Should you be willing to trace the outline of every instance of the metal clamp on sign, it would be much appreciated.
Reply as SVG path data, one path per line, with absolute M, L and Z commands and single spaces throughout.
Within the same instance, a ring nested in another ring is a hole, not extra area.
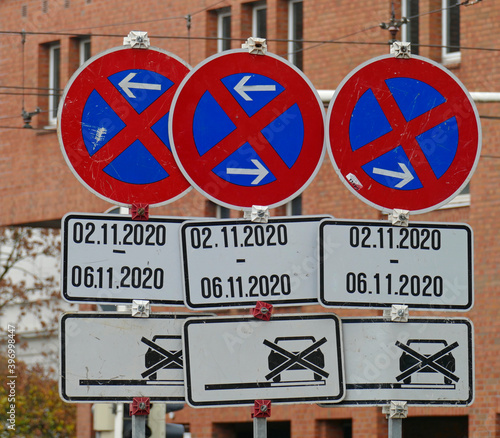
M 149 397 L 135 397 L 134 396 L 133 401 L 130 405 L 129 412 L 131 416 L 136 415 L 149 415 L 150 411 L 150 401 Z
M 271 318 L 273 307 L 274 306 L 270 304 L 265 302 L 259 301 L 256 304 L 255 308 L 252 309 L 252 314 L 255 318 L 260 319 L 265 321 L 269 321 Z
M 269 400 L 255 400 L 254 405 L 252 409 L 252 418 L 267 418 L 271 416 L 271 401 Z
M 149 205 L 147 204 L 132 204 L 130 211 L 132 218 L 132 220 L 147 221 L 149 218 Z

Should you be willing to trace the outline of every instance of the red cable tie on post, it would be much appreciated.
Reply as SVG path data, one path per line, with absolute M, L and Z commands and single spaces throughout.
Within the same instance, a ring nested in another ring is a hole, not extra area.
M 269 400 L 255 400 L 254 405 L 252 409 L 252 418 L 267 418 L 271 416 L 271 401 Z
M 148 397 L 134 397 L 132 403 L 130 404 L 129 411 L 130 416 L 137 415 L 149 415 L 150 411 L 150 398 Z
M 149 218 L 149 205 L 147 204 L 132 204 L 130 211 L 133 220 L 143 221 L 147 221 Z
M 273 307 L 271 304 L 265 302 L 259 301 L 256 304 L 255 308 L 252 309 L 252 314 L 255 318 L 260 319 L 265 321 L 269 321 L 271 318 Z

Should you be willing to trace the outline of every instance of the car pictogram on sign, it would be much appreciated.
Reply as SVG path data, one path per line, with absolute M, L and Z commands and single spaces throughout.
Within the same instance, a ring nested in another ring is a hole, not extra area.
M 418 384 L 451 385 L 460 379 L 454 374 L 456 366 L 455 359 L 451 351 L 458 346 L 457 341 L 449 345 L 446 340 L 437 339 L 409 339 L 404 345 L 397 340 L 396 345 L 403 350 L 399 363 L 402 374 L 396 377 L 396 381 L 402 381 L 406 384 Z
M 149 347 L 145 355 L 145 362 L 146 370 L 141 376 L 150 380 L 158 380 L 158 375 L 160 372 L 160 380 L 170 380 L 164 370 L 178 370 L 183 368 L 182 350 L 179 349 L 179 343 L 181 339 L 181 336 L 173 335 L 156 335 L 150 340 L 144 337 L 140 340 Z
M 315 348 L 318 344 L 313 336 L 293 336 L 289 337 L 277 337 L 274 341 L 274 345 L 270 344 L 265 344 L 274 349 L 269 353 L 268 362 L 269 370 L 273 372 L 272 377 L 273 382 L 278 383 L 282 381 L 319 381 L 323 380 L 325 376 L 315 371 L 316 367 L 323 369 L 325 365 L 324 355 L 320 348 Z M 305 349 L 308 348 L 308 352 L 304 354 Z M 285 350 L 277 349 L 278 346 Z M 282 378 L 282 374 L 285 374 L 285 378 Z M 314 348 L 311 351 L 311 344 Z M 298 357 L 304 360 L 297 360 Z M 277 373 L 276 370 L 282 370 Z

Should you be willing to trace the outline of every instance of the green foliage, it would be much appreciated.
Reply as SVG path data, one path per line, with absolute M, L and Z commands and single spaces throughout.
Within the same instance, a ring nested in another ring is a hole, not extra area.
M 16 374 L 14 396 L 12 387 L 7 386 L 9 379 L 3 377 L 0 389 L 0 438 L 69 438 L 75 436 L 76 424 L 76 406 L 63 402 L 58 393 L 58 382 L 52 378 L 46 370 L 40 366 L 29 368 L 22 362 L 16 359 L 15 368 Z M 8 367 L 7 358 L 0 354 L 0 375 L 6 376 Z M 14 404 L 15 418 L 15 429 L 9 429 L 9 411 L 11 411 Z

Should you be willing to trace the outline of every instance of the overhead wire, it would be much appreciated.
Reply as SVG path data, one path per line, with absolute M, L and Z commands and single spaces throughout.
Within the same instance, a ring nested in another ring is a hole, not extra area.
M 0 95 L 22 95 L 23 112 L 24 110 L 24 96 L 50 96 L 52 89 L 39 87 L 24 87 L 24 46 L 26 35 L 47 35 L 81 37 L 89 37 L 88 33 L 79 33 L 64 31 L 24 31 L 0 30 L 0 35 L 5 34 L 20 34 L 23 42 L 22 77 L 23 86 L 0 86 L 0 88 L 5 89 L 21 90 L 21 93 L 11 92 L 4 92 L 0 91 Z M 142 21 L 115 23 L 107 25 L 95 26 L 88 29 L 116 26 L 177 19 L 185 19 L 187 23 L 188 36 L 160 35 L 150 35 L 150 38 L 159 39 L 188 39 L 188 53 L 190 59 L 190 42 L 193 40 L 219 40 L 221 37 L 193 36 L 190 35 L 191 19 L 192 16 L 209 10 L 222 3 L 226 3 L 227 0 L 220 0 L 212 4 L 187 15 L 167 17 Z M 296 53 L 303 51 L 310 50 L 323 45 L 328 44 L 367 45 L 377 45 L 386 46 L 388 42 L 346 41 L 340 41 L 346 38 L 363 33 L 369 30 L 380 27 L 379 23 L 356 31 L 331 40 L 314 40 L 272 39 L 268 39 L 269 42 L 297 42 L 314 45 L 303 48 L 291 53 Z M 445 7 L 414 15 L 406 18 L 410 20 L 416 18 L 461 6 L 469 6 L 477 3 L 483 0 L 464 0 L 464 1 Z M 463 46 L 449 46 L 426 44 L 417 44 L 421 47 L 438 48 L 446 47 L 451 49 L 466 50 L 478 50 L 485 51 L 500 52 L 500 48 L 473 47 Z M 92 33 L 91 37 L 99 37 L 122 38 L 124 34 L 106 34 Z M 26 92 L 26 90 L 39 90 L 48 91 L 47 93 L 33 92 Z M 236 41 L 240 38 L 223 38 L 226 40 Z M 72 29 L 79 30 L 83 28 Z
M 349 43 L 347 42 L 340 42 L 339 40 L 365 32 L 372 29 L 381 27 L 381 24 L 369 26 L 360 30 L 334 39 L 321 42 L 317 42 L 314 46 L 309 47 L 300 49 L 292 52 L 287 53 L 287 55 L 291 55 L 318 47 L 324 44 L 339 43 Z M 471 0 L 464 0 L 453 5 L 433 10 L 407 17 L 402 17 L 402 21 L 404 19 L 409 20 L 417 18 L 450 9 L 460 6 L 469 6 L 477 3 L 483 0 L 473 0 L 471 4 Z M 450 46 L 445 46 L 423 45 L 415 44 L 416 46 L 423 47 L 430 47 L 428 48 L 437 47 L 455 49 L 462 47 Z M 491 49 L 481 48 L 480 50 L 487 50 L 500 51 L 500 49 Z M 311 41 L 301 40 L 304 43 L 311 43 Z M 377 43 L 380 44 L 385 45 L 388 43 Z

